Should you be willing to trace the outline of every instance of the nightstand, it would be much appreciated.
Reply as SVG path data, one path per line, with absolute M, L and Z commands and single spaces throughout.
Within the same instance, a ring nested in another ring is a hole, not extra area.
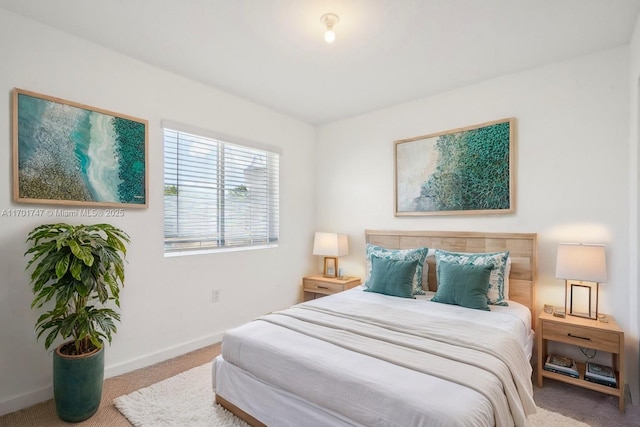
M 328 278 L 321 275 L 303 277 L 303 285 L 304 301 L 310 300 L 324 296 L 333 294 L 347 290 L 360 285 L 361 281 L 359 277 L 351 277 L 345 276 L 341 278 Z
M 537 337 L 538 357 L 537 368 L 538 386 L 543 387 L 543 378 L 550 378 L 600 392 L 619 397 L 619 410 L 624 413 L 624 333 L 611 316 L 607 316 L 609 322 L 605 323 L 597 320 L 587 319 L 568 315 L 564 318 L 557 317 L 543 312 L 538 316 Z M 617 382 L 617 388 L 610 387 L 587 381 L 584 378 L 585 364 L 577 362 L 579 374 L 579 378 L 576 378 L 544 370 L 544 365 L 547 355 L 547 341 L 559 342 L 610 353 L 613 368 L 616 372 Z

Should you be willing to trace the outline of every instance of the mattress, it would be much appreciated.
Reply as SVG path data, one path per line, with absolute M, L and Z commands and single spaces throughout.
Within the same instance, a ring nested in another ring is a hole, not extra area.
M 505 408 L 496 415 L 496 406 L 481 388 L 461 384 L 460 377 L 454 380 L 407 363 L 393 363 L 393 358 L 378 357 L 349 347 L 360 338 L 338 344 L 307 334 L 318 326 L 302 323 L 304 330 L 296 330 L 262 319 L 244 325 L 228 332 L 223 342 L 222 354 L 215 360 L 213 380 L 216 393 L 269 426 L 332 425 L 397 426 L 419 425 L 442 426 L 495 426 Z M 298 312 L 333 311 L 337 307 L 344 307 L 346 312 L 358 311 L 358 307 L 365 305 L 381 307 L 392 316 L 399 313 L 412 319 L 412 328 L 418 329 L 426 312 L 434 325 L 446 335 L 446 324 L 456 322 L 477 325 L 481 330 L 508 336 L 522 355 L 520 360 L 528 361 L 531 353 L 532 339 L 530 310 L 514 301 L 507 307 L 492 306 L 489 312 L 430 302 L 429 296 L 418 299 L 407 299 L 366 292 L 358 288 L 299 305 Z M 530 366 L 527 362 L 522 375 L 527 377 L 528 387 L 521 385 L 526 414 L 531 412 Z M 338 328 L 336 334 L 347 334 Z M 414 353 L 408 353 L 407 361 Z M 397 350 L 391 345 L 392 352 Z

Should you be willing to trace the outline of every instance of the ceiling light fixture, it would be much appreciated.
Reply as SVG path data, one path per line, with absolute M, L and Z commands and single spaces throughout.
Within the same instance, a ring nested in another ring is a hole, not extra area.
M 333 43 L 335 39 L 335 33 L 333 30 L 334 25 L 339 22 L 339 17 L 335 14 L 331 13 L 327 13 L 321 16 L 321 21 L 326 27 L 326 31 L 324 35 L 324 38 L 327 43 Z

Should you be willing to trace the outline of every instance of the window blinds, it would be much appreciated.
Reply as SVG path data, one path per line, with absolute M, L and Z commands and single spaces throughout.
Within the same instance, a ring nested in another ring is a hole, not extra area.
M 279 229 L 279 153 L 166 128 L 164 132 L 164 248 L 166 253 L 223 248 L 260 246 L 277 242 Z

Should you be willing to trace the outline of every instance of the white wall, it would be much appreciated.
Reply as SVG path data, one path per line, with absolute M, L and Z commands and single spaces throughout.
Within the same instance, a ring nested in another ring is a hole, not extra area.
M 310 250 L 314 227 L 314 175 L 313 164 L 315 131 L 313 127 L 243 100 L 123 56 L 0 9 L 0 58 L 0 91 L 3 95 L 0 105 L 0 131 L 5 148 L 0 151 L 0 213 L 17 208 L 34 208 L 43 206 L 12 203 L 11 182 L 10 95 L 12 88 L 17 87 L 149 120 L 149 209 L 128 209 L 123 217 L 110 221 L 131 234 L 125 289 L 121 295 L 122 319 L 112 345 L 106 352 L 107 376 L 114 375 L 219 341 L 223 331 L 261 314 L 296 303 L 300 295 L 300 277 L 312 271 Z M 281 147 L 281 240 L 279 248 L 172 258 L 163 258 L 163 179 L 162 118 Z M 51 356 L 36 339 L 33 328 L 38 314 L 30 309 L 31 294 L 23 256 L 26 235 L 34 226 L 47 222 L 69 220 L 65 218 L 5 217 L 0 215 L 0 415 L 51 397 Z M 221 302 L 211 303 L 212 288 L 220 288 Z M 78 222 L 91 223 L 94 218 L 74 218 Z
M 640 142 L 640 14 L 636 22 L 635 30 L 630 43 L 630 72 L 629 76 L 630 90 L 630 161 L 630 192 L 629 196 L 630 202 L 630 243 L 629 260 L 630 264 L 629 297 L 628 301 L 631 315 L 629 333 L 638 343 L 640 335 L 640 293 L 638 289 L 638 279 L 640 275 L 640 266 L 638 262 L 640 238 L 639 230 L 640 212 L 639 200 L 640 182 L 639 168 L 640 158 L 640 152 L 639 148 Z M 640 399 L 640 349 L 638 345 L 630 348 L 628 355 L 629 359 L 639 362 L 628 373 L 633 401 L 637 403 Z
M 350 234 L 351 254 L 340 261 L 347 275 L 364 275 L 364 229 L 445 230 L 519 232 L 537 232 L 539 241 L 538 310 L 545 303 L 564 305 L 564 282 L 554 278 L 556 249 L 558 241 L 602 242 L 607 246 L 609 283 L 601 286 L 601 311 L 612 314 L 626 331 L 631 330 L 637 309 L 629 304 L 629 99 L 629 52 L 627 48 L 619 48 L 503 77 L 435 96 L 322 126 L 318 129 L 317 204 L 317 229 L 338 230 Z M 393 140 L 428 134 L 513 116 L 517 121 L 516 152 L 516 212 L 512 215 L 477 215 L 418 217 L 393 217 L 394 159 Z M 627 335 L 627 349 L 638 348 L 637 336 Z M 635 367 L 639 361 L 626 359 L 629 366 Z

